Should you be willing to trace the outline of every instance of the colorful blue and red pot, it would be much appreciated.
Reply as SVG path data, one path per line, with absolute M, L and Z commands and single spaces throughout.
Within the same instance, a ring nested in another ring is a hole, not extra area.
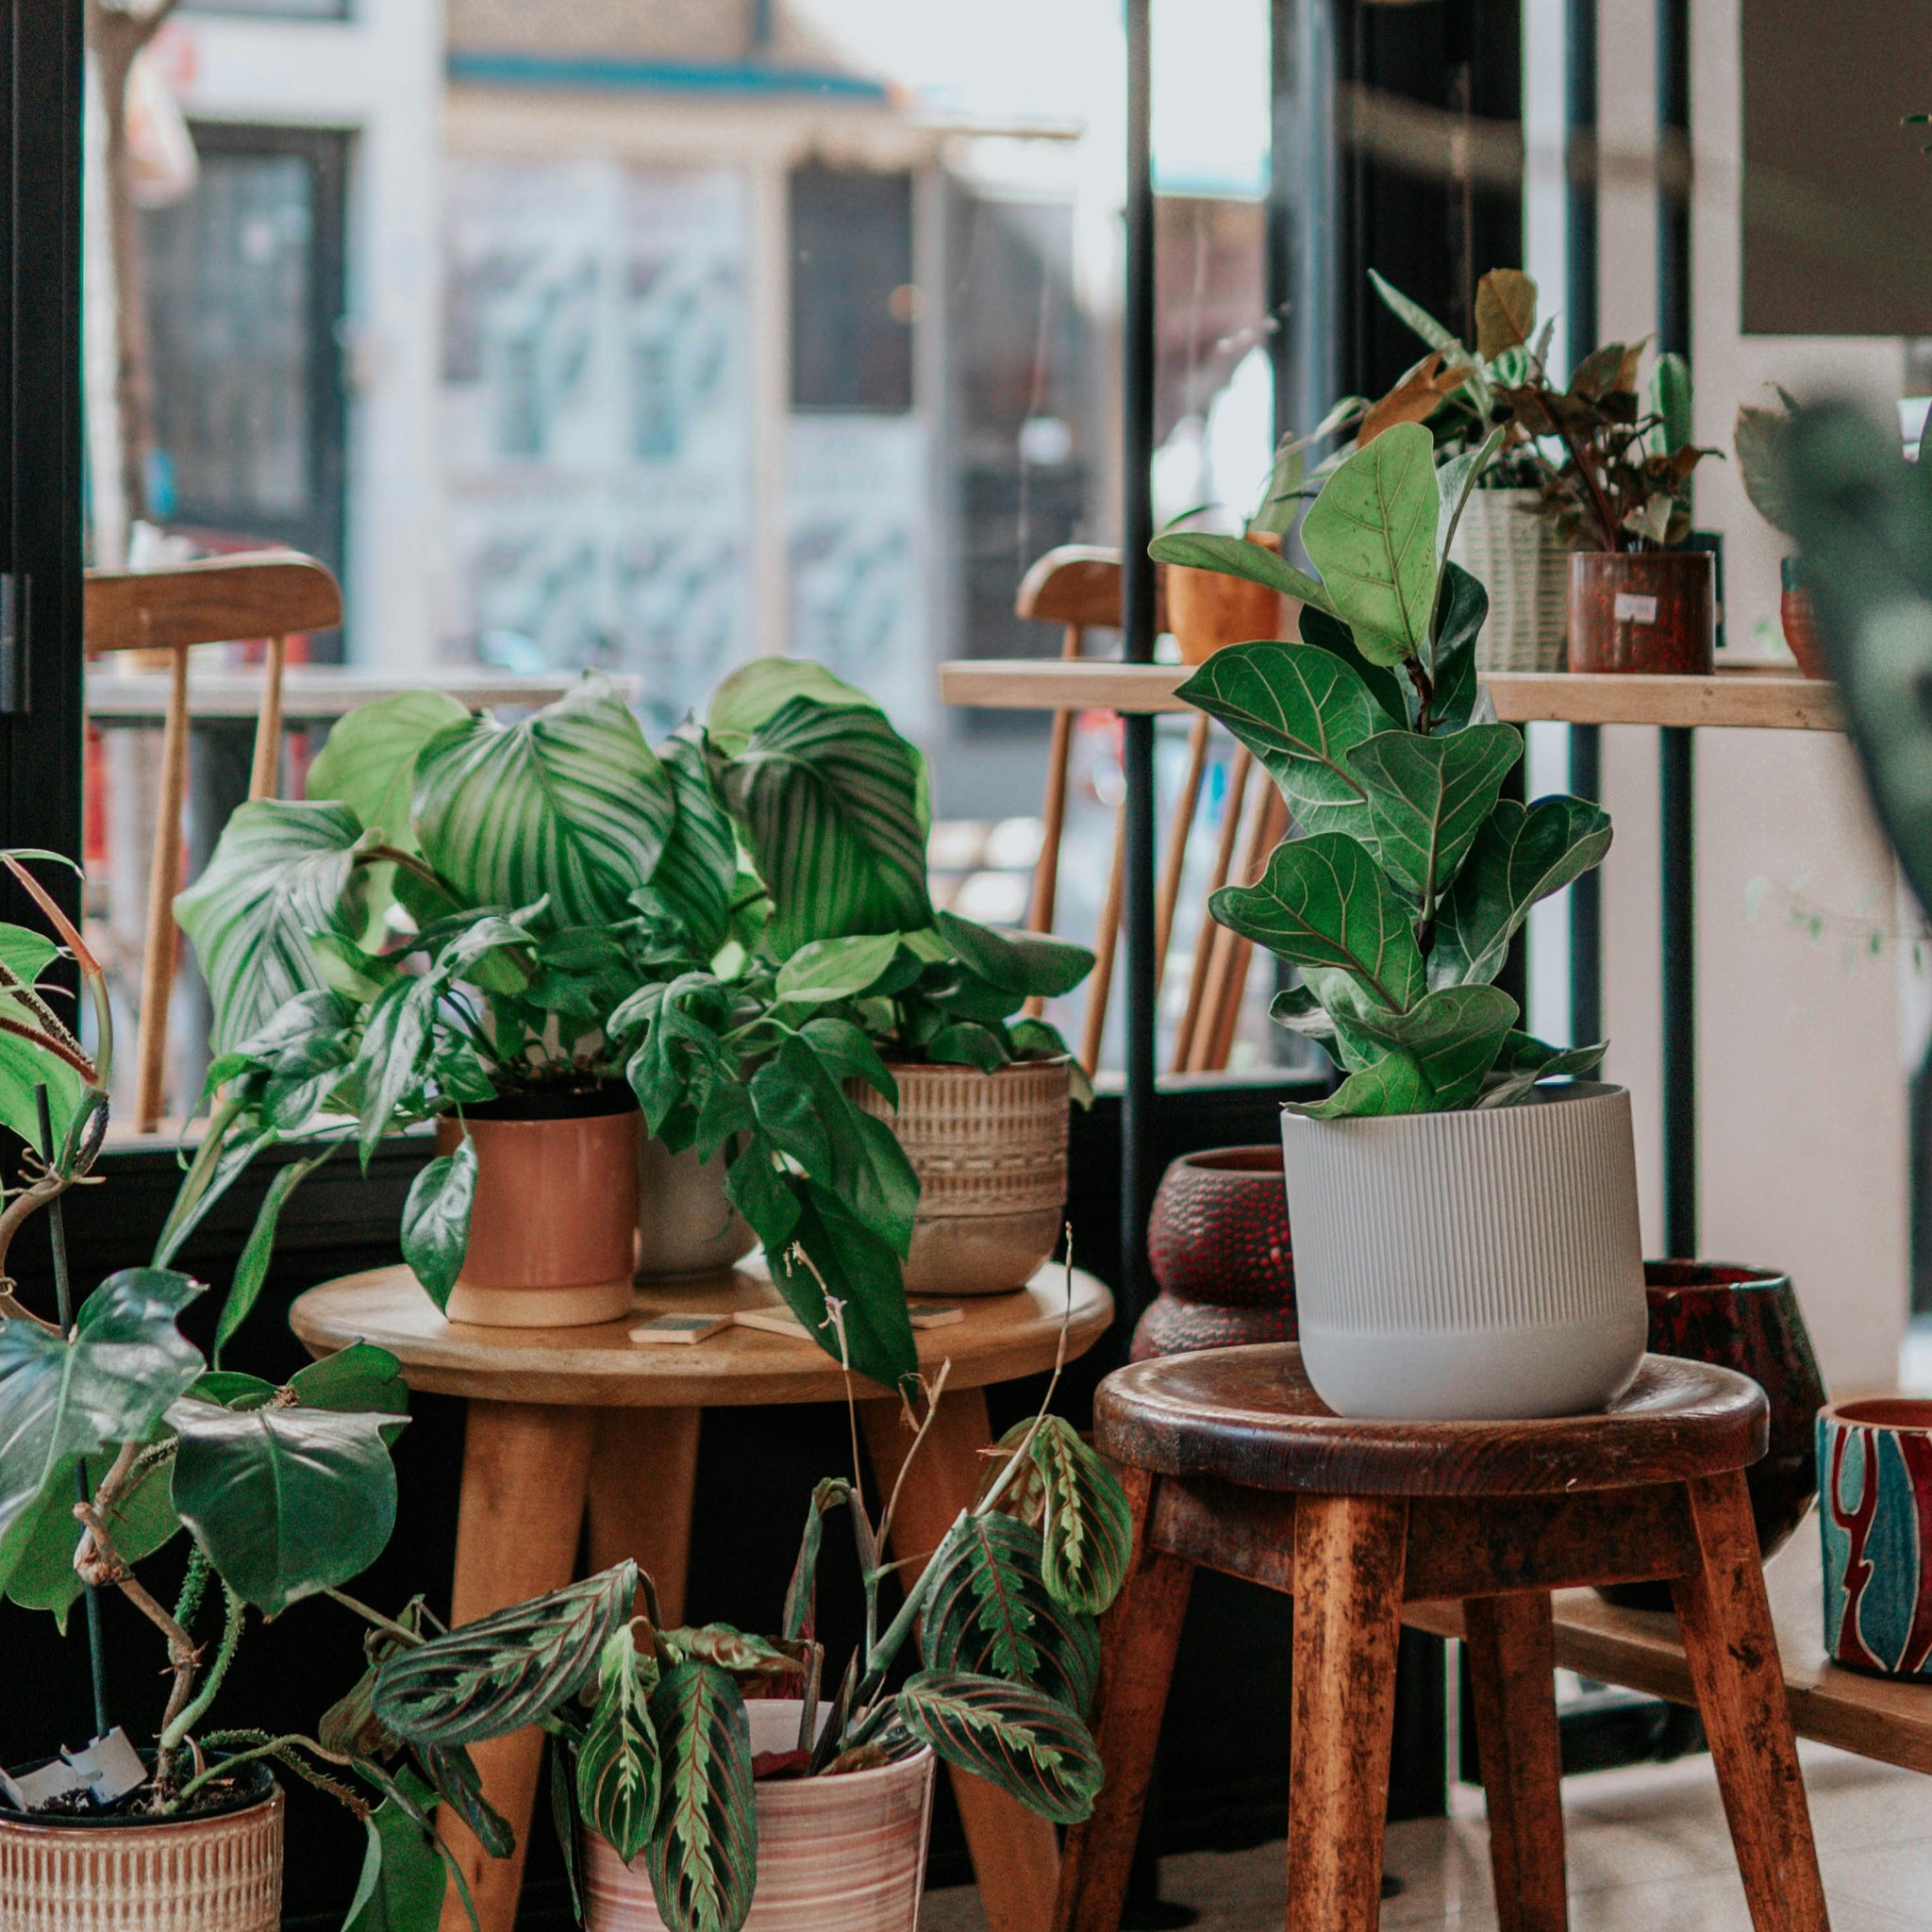
M 1847 1401 L 1827 1407 L 1817 1417 L 1817 1452 L 1820 1462 L 1824 1643 L 1827 1652 L 1839 1664 L 1889 1675 L 1932 1680 L 1932 1397 L 1889 1397 Z

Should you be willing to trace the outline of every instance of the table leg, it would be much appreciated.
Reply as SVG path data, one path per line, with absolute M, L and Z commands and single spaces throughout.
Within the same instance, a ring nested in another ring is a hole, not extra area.
M 627 1407 L 598 1411 L 589 1477 L 589 1561 L 593 1574 L 630 1557 L 652 1577 L 666 1627 L 683 1624 L 701 1410 L 691 1408 Z
M 1543 1591 L 1468 1599 L 1464 1607 L 1479 1756 L 1488 1802 L 1491 1868 L 1497 1917 L 1502 1932 L 1568 1932 L 1561 1787 L 1561 1755 L 1554 1691 L 1555 1655 L 1550 1597 Z
M 1375 1932 L 1378 1921 L 1407 1513 L 1406 1502 L 1379 1497 L 1300 1495 L 1296 1501 L 1296 1546 L 1292 1657 L 1291 1797 L 1288 1831 L 1288 1932 Z
M 1047 1932 L 1058 1885 L 1058 1849 L 1054 1826 L 982 1779 L 954 1771 L 953 1784 L 991 1932 Z M 980 1453 L 992 1442 L 983 1390 L 974 1389 L 946 1392 L 904 1489 L 891 1540 L 895 1557 L 926 1557 L 937 1547 L 961 1510 L 972 1504 L 988 1461 Z M 902 1426 L 898 1403 L 875 1400 L 860 1405 L 859 1412 L 875 1480 L 888 1496 L 913 1441 L 911 1431 Z
M 596 1410 L 472 1400 L 468 1407 L 451 1615 L 453 1625 L 460 1625 L 572 1581 L 583 1518 Z M 439 1811 L 439 1828 L 470 1885 L 482 1932 L 512 1932 L 542 1752 L 542 1733 L 532 1727 L 471 1747 L 487 1798 L 515 1832 L 516 1848 L 508 1859 L 492 1859 L 447 1806 Z M 453 1886 L 445 1897 L 439 1932 L 467 1932 L 468 1919 Z

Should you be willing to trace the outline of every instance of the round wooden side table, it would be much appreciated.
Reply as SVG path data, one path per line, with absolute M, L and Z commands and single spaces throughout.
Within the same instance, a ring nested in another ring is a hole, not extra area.
M 302 1294 L 290 1311 L 294 1333 L 319 1357 L 359 1341 L 394 1354 L 411 1389 L 468 1400 L 451 1618 L 460 1624 L 570 1582 L 587 1507 L 592 1569 L 633 1558 L 654 1577 L 667 1621 L 682 1620 L 700 1415 L 703 1407 L 844 1400 L 840 1366 L 808 1340 L 734 1326 L 693 1347 L 632 1342 L 629 1330 L 657 1313 L 781 1307 L 771 1282 L 746 1271 L 641 1291 L 630 1317 L 595 1327 L 538 1331 L 482 1327 L 447 1322 L 404 1266 L 343 1276 Z M 984 1388 L 1052 1367 L 1067 1300 L 1065 1270 L 1050 1265 L 1015 1294 L 961 1299 L 962 1320 L 916 1332 L 923 1374 L 952 1363 L 939 1415 L 906 1485 L 891 1535 L 896 1555 L 928 1555 L 975 1495 L 991 1439 Z M 983 1781 L 956 1774 L 955 1789 L 991 1932 L 1045 1932 L 1058 1882 L 1055 1829 Z M 483 1932 L 512 1932 L 541 1758 L 541 1734 L 532 1730 L 474 1747 L 487 1796 L 516 1832 L 517 1852 L 494 1861 L 444 1807 L 444 1832 L 471 1884 Z M 858 1377 L 859 1415 L 876 1480 L 890 1490 L 911 1442 L 895 1395 Z M 1090 1349 L 1112 1321 L 1112 1297 L 1093 1276 L 1074 1272 L 1067 1357 Z M 468 1923 L 454 1894 L 444 1907 L 443 1932 L 462 1932 Z

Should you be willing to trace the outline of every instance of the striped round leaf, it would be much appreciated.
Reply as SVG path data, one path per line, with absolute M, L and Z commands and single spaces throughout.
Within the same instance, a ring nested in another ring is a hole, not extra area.
M 1031 1444 L 1031 1458 L 1040 1474 L 1045 1507 L 1041 1527 L 1042 1575 L 1053 1595 L 1068 1608 L 1097 1615 L 1110 1607 L 1124 1581 L 1132 1547 L 1132 1517 L 1125 1495 L 1112 1473 L 1065 1419 L 1050 1414 L 1042 1417 Z
M 924 758 L 877 711 L 795 697 L 783 706 L 724 767 L 724 792 L 774 903 L 768 940 L 780 959 L 814 940 L 925 928 L 933 919 L 926 888 L 924 831 L 919 807 Z
M 196 951 L 213 1000 L 211 1045 L 218 1055 L 257 1032 L 301 992 L 327 990 L 309 935 L 326 932 L 349 942 L 360 938 L 366 919 L 367 873 L 354 861 L 366 838 L 358 815 L 345 805 L 266 800 L 243 804 L 234 811 L 200 880 L 175 899 L 175 916 Z
M 730 1676 L 713 1665 L 693 1660 L 676 1664 L 664 1674 L 650 1701 L 649 1715 L 658 1742 L 662 1783 L 657 1823 L 647 1852 L 647 1867 L 658 1911 L 670 1932 L 739 1932 L 750 1909 L 757 1878 L 758 1847 L 749 1724 L 741 1693 Z
M 767 655 L 755 658 L 725 676 L 713 690 L 707 709 L 705 729 L 715 750 L 727 758 L 741 751 L 753 734 L 793 698 L 803 695 L 833 707 L 882 709 L 868 694 L 848 684 L 816 660 Z
M 648 1693 L 631 1628 L 626 1624 L 608 1637 L 599 1657 L 599 1698 L 577 1758 L 575 1783 L 578 1805 L 585 1820 L 613 1846 L 626 1864 L 636 1857 L 649 1840 L 658 1807 L 659 1763 L 657 1739 L 650 1721 Z
M 399 1737 L 417 1744 L 466 1744 L 513 1731 L 556 1710 L 595 1674 L 604 1644 L 627 1620 L 638 1576 L 636 1564 L 626 1562 L 583 1581 L 472 1623 L 387 1660 L 379 1672 L 374 1698 L 375 1713 Z
M 1057 1602 L 1042 1574 L 1041 1535 L 1008 1515 L 972 1515 L 955 1526 L 934 1558 L 936 1572 L 921 1626 L 922 1661 L 930 1670 L 988 1675 L 1031 1684 L 1076 1712 L 1086 1711 L 1097 1682 L 1099 1659 L 1098 1625 L 1090 1614 Z
M 693 953 L 705 958 L 713 955 L 728 937 L 731 900 L 738 874 L 736 842 L 731 823 L 713 788 L 702 744 L 688 726 L 658 745 L 657 753 L 675 796 L 675 815 L 670 836 L 650 884 L 690 933 Z
M 651 880 L 672 830 L 675 810 L 669 780 L 632 714 L 607 679 L 588 675 L 561 700 L 512 726 L 476 716 L 436 734 L 417 755 L 413 815 L 424 856 L 468 906 L 527 907 L 547 896 L 549 926 L 607 925 L 631 915 L 630 891 Z
M 1075 1824 L 1089 1817 L 1103 1780 L 1103 1764 L 1084 1724 L 1061 1703 L 1025 1686 L 973 1674 L 929 1670 L 912 1676 L 899 1694 L 898 1708 L 905 1726 L 946 1761 L 1006 1790 L 1030 1809 L 1058 1824 Z
M 359 706 L 335 723 L 307 775 L 306 795 L 310 800 L 338 800 L 350 806 L 365 827 L 380 831 L 385 843 L 408 853 L 418 850 L 411 814 L 415 758 L 424 745 L 443 729 L 466 724 L 469 715 L 463 704 L 446 692 L 425 690 L 404 692 Z

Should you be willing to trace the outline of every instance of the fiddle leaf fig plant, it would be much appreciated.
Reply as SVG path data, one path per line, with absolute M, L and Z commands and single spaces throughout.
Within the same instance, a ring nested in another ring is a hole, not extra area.
M 1524 746 L 1516 727 L 1497 722 L 1474 675 L 1474 646 L 1488 608 L 1483 586 L 1445 556 L 1455 510 L 1447 493 L 1474 488 L 1478 464 L 1437 470 L 1429 429 L 1413 422 L 1392 425 L 1336 469 L 1304 520 L 1303 541 L 1316 575 L 1247 543 L 1203 554 L 1200 539 L 1157 538 L 1156 559 L 1274 571 L 1304 603 L 1301 641 L 1237 643 L 1215 654 L 1180 687 L 1180 695 L 1225 724 L 1258 758 L 1286 797 L 1296 824 L 1254 885 L 1224 888 L 1210 902 L 1214 918 L 1300 970 L 1300 983 L 1277 998 L 1275 1018 L 1324 1043 L 1348 1076 L 1329 1099 L 1298 1109 L 1321 1118 L 1450 1109 L 1519 1100 L 1540 1078 L 1589 1071 L 1604 1048 L 1553 1049 L 1520 1030 L 1517 1002 L 1492 984 L 1531 906 L 1600 862 L 1611 840 L 1607 817 L 1576 798 L 1544 798 L 1526 806 L 1501 795 Z

